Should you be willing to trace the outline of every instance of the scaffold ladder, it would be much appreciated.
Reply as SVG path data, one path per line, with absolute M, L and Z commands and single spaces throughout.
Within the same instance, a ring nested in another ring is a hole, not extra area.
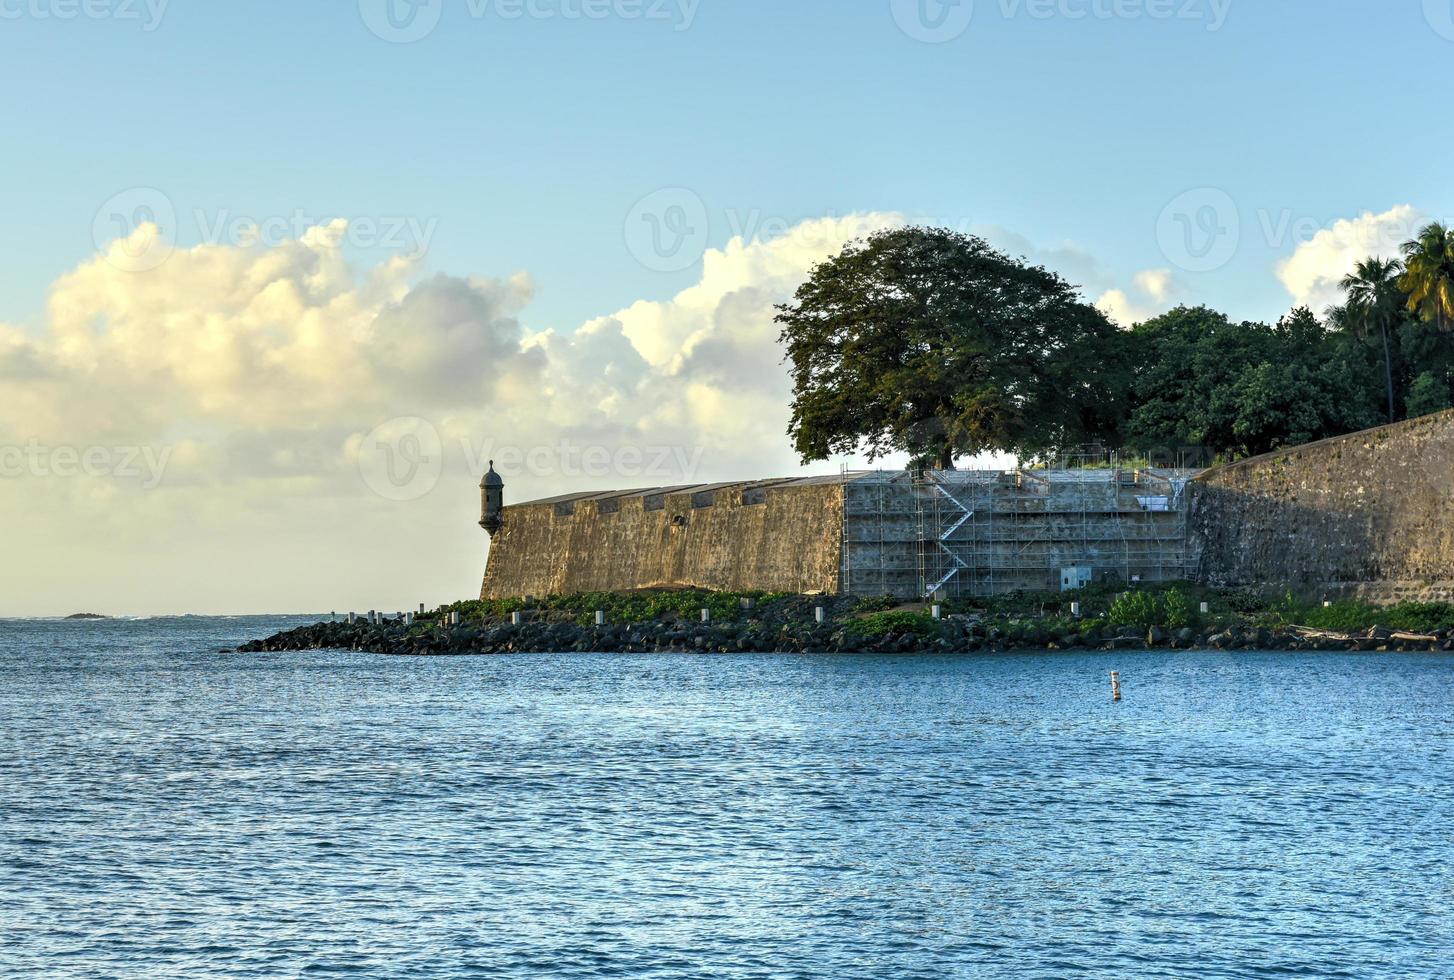
M 927 479 L 932 488 L 959 511 L 961 516 L 947 529 L 938 534 L 934 543 L 936 547 L 949 557 L 951 565 L 948 571 L 937 581 L 926 586 L 925 599 L 930 598 L 943 588 L 969 566 L 948 544 L 951 537 L 973 518 L 974 512 L 955 497 L 933 476 L 929 475 Z

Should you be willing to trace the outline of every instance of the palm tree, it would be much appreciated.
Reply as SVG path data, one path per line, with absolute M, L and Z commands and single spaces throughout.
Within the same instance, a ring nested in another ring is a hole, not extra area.
M 1426 321 L 1436 322 L 1442 332 L 1454 328 L 1454 229 L 1436 221 L 1420 230 L 1417 239 L 1404 243 L 1405 271 L 1399 286 L 1408 296 L 1408 308 L 1421 314 Z
M 1381 334 L 1384 351 L 1389 420 L 1395 421 L 1395 401 L 1391 360 L 1390 331 L 1397 323 L 1405 298 L 1398 277 L 1403 268 L 1398 260 L 1373 257 L 1359 262 L 1354 272 L 1344 277 L 1340 285 L 1348 296 L 1344 307 L 1331 311 L 1331 318 L 1336 325 L 1362 336 L 1368 336 L 1376 330 Z

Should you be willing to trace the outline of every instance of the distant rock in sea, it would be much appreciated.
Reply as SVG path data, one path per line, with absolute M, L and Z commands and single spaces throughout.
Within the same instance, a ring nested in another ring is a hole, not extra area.
M 99 614 L 89 613 L 76 613 L 65 618 L 68 620 L 99 620 L 108 619 L 112 617 Z

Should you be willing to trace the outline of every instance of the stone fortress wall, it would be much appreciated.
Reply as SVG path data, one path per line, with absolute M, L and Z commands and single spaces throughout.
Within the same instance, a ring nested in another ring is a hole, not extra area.
M 902 471 L 575 495 L 508 507 L 494 539 L 481 594 L 485 598 L 680 587 L 813 593 L 891 594 L 906 599 L 987 595 L 1019 590 L 1052 590 L 1092 583 L 1127 584 L 1194 579 L 1215 585 L 1289 589 L 1306 596 L 1358 595 L 1377 600 L 1454 597 L 1454 415 L 1452 411 L 1205 471 L 1106 469 L 908 474 Z
M 1454 599 L 1454 411 L 1450 411 L 1312 444 L 1210 470 L 1193 483 L 1189 525 L 1198 578 L 1210 584 L 1288 588 L 1303 595 L 1360 596 L 1384 602 L 1403 598 Z
M 560 595 L 580 592 L 693 587 L 728 591 L 753 590 L 832 594 L 838 592 L 843 508 L 842 479 L 830 477 L 575 495 L 506 508 L 503 528 L 493 537 L 481 598 Z

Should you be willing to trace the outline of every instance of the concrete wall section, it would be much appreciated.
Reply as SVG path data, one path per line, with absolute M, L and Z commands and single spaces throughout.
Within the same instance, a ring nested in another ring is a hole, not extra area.
M 1355 594 L 1377 599 L 1454 597 L 1454 411 L 1317 443 L 1209 471 L 1192 485 L 1191 544 L 1199 553 L 1199 577 L 1213 585 L 1286 586 L 1302 593 Z
M 835 593 L 839 587 L 842 523 L 842 479 L 833 478 L 753 484 L 732 484 L 568 498 L 506 508 L 504 528 L 494 537 L 481 595 L 484 599 L 569 594 L 586 591 L 625 591 L 634 589 L 696 587 L 712 589 Z

